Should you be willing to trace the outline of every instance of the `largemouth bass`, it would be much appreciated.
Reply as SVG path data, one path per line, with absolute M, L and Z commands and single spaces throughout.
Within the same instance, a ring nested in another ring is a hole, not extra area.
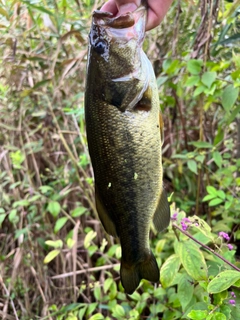
M 159 269 L 155 258 L 151 251 L 149 244 L 150 224 L 153 223 L 157 231 L 161 231 L 168 226 L 170 218 L 170 211 L 166 195 L 163 188 L 162 177 L 162 164 L 161 151 L 163 126 L 159 106 L 158 91 L 154 72 L 150 62 L 142 49 L 145 32 L 146 12 L 145 6 L 141 6 L 135 11 L 115 18 L 111 13 L 99 11 L 93 13 L 92 25 L 89 37 L 89 46 L 85 100 L 85 114 L 87 135 L 89 150 L 95 177 L 95 190 L 96 206 L 99 217 L 107 233 L 120 239 L 122 253 L 120 273 L 122 285 L 128 294 L 133 293 L 138 286 L 142 278 L 155 282 L 159 282 Z

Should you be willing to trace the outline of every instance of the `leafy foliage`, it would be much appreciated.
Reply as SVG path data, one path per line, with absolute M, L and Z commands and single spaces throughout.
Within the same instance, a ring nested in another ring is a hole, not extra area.
M 102 4 L 98 1 L 21 1 L 0 1 L 0 28 L 1 32 L 0 63 L 0 303 L 0 316 L 17 319 L 39 318 L 44 319 L 142 319 L 238 319 L 240 302 L 239 250 L 240 232 L 239 228 L 240 216 L 240 111 L 239 96 L 240 78 L 239 25 L 239 1 L 175 1 L 166 18 L 160 26 L 147 34 L 144 48 L 153 63 L 157 79 L 165 123 L 165 142 L 163 148 L 164 175 L 166 191 L 171 195 L 172 224 L 165 233 L 155 235 L 151 230 L 151 245 L 161 269 L 160 275 L 161 285 L 153 285 L 143 280 L 138 290 L 130 296 L 125 295 L 119 279 L 119 260 L 121 256 L 121 249 L 118 242 L 105 234 L 98 220 L 94 202 L 93 175 L 87 150 L 83 106 L 88 31 L 90 27 L 91 12 Z

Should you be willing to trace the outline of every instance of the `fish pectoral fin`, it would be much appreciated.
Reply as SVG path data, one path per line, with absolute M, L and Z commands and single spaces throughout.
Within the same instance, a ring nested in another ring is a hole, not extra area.
M 110 235 L 114 237 L 115 237 L 119 236 L 117 234 L 116 228 L 111 216 L 110 215 L 107 211 L 105 206 L 102 202 L 101 200 L 98 192 L 96 188 L 95 195 L 96 203 L 96 207 L 99 217 L 100 220 L 106 232 Z
M 146 111 L 147 112 L 151 110 L 152 106 L 152 90 L 151 86 L 148 86 L 145 92 L 144 92 L 142 97 L 134 107 L 134 110 L 142 111 Z
M 144 253 L 144 259 L 141 261 L 135 264 L 130 265 L 125 262 L 122 259 L 121 263 L 121 267 L 120 271 L 121 281 L 126 293 L 131 294 L 136 290 L 142 278 L 153 282 L 157 282 L 159 281 L 159 277 L 160 275 L 158 266 L 155 258 L 151 251 L 146 253 Z
M 161 145 L 163 145 L 164 139 L 164 125 L 162 113 L 160 111 L 159 115 L 159 119 L 160 133 L 161 141 Z
M 157 208 L 153 217 L 153 224 L 155 228 L 158 232 L 160 232 L 167 228 L 169 224 L 170 220 L 170 207 L 168 202 L 167 195 L 164 189 L 163 189 L 159 200 Z

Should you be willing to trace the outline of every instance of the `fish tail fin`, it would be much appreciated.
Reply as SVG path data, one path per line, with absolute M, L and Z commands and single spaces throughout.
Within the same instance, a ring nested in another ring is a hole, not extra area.
M 143 259 L 139 262 L 135 264 L 131 264 L 131 265 L 127 263 L 122 259 L 121 263 L 121 267 L 120 271 L 121 281 L 126 293 L 131 294 L 136 290 L 142 278 L 153 282 L 158 282 L 159 280 L 160 274 L 158 266 L 155 258 L 151 251 L 149 253 L 149 251 L 144 254 L 144 259 Z

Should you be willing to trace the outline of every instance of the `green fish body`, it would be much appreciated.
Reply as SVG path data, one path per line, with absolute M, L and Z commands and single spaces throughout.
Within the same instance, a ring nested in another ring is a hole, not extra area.
M 166 195 L 163 189 L 162 178 L 162 160 L 161 153 L 162 137 L 162 126 L 157 85 L 152 66 L 142 49 L 145 31 L 146 8 L 142 5 L 135 12 L 114 18 L 110 13 L 98 11 L 93 12 L 93 19 L 89 39 L 89 46 L 85 100 L 85 115 L 88 145 L 95 178 L 95 188 L 96 206 L 99 217 L 107 233 L 120 239 L 122 249 L 121 270 L 120 268 L 121 281 L 126 292 L 130 294 L 137 288 L 142 278 L 155 282 L 159 282 L 159 269 L 155 258 L 150 250 L 149 241 L 150 226 L 152 221 L 157 231 L 161 231 L 168 226 L 170 219 L 170 212 Z

